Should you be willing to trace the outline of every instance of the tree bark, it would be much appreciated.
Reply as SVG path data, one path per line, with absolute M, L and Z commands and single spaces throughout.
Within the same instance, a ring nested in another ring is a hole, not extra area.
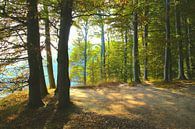
M 138 46 L 138 15 L 136 9 L 133 14 L 133 31 L 134 29 L 133 36 L 133 74 L 134 78 L 133 78 L 136 83 L 140 83 L 141 82 L 139 76 L 140 75 L 139 70 L 139 61 Z M 137 6 L 138 2 L 138 0 L 133 0 L 134 6 Z
M 170 82 L 171 80 L 171 51 L 170 46 L 171 48 L 170 41 L 170 0 L 166 0 L 166 13 L 165 17 L 166 25 L 165 24 L 166 32 L 166 37 L 165 52 L 165 58 L 164 73 L 164 81 L 166 82 Z
M 27 0 L 28 9 L 27 20 L 27 44 L 28 60 L 30 73 L 29 80 L 29 99 L 28 106 L 31 108 L 36 108 L 40 107 L 44 105 L 41 99 L 40 82 L 41 75 L 40 64 L 41 66 L 40 59 L 40 38 L 39 27 L 38 14 L 37 5 L 38 1 L 36 0 Z
M 144 80 L 148 80 L 148 56 L 147 52 L 148 40 L 148 21 L 146 21 L 146 23 L 144 27 L 144 55 L 145 53 L 144 58 Z M 145 17 L 148 17 L 149 9 L 148 4 L 148 0 L 145 0 L 146 5 L 145 8 Z
M 187 42 L 185 48 L 186 46 L 186 62 L 187 76 L 187 77 L 190 81 L 192 78 L 191 63 L 191 28 L 189 23 L 189 19 L 186 18 L 186 22 L 185 20 L 186 26 L 185 24 L 186 28 L 186 34 Z
M 106 78 L 105 74 L 106 76 L 105 69 L 105 35 L 104 24 L 102 20 L 103 20 L 102 16 L 99 16 L 101 21 L 100 28 L 101 26 L 101 80 L 106 80 L 105 76 Z
M 109 79 L 110 79 L 110 35 L 108 31 L 107 38 L 108 38 L 107 41 L 108 42 L 107 53 L 106 60 L 107 58 L 107 65 L 106 78 Z
M 48 7 L 44 6 L 45 13 L 46 15 L 44 20 L 45 22 L 45 37 L 46 35 L 45 42 L 46 47 L 47 63 L 47 67 L 49 82 L 50 89 L 54 89 L 56 88 L 54 76 L 53 71 L 52 55 L 51 48 L 50 43 L 51 45 L 50 35 L 50 31 L 49 16 Z
M 57 80 L 58 94 L 58 108 L 64 108 L 68 105 L 70 104 L 70 88 L 69 69 L 69 63 L 68 48 L 68 44 L 70 29 L 72 22 L 72 12 L 73 0 L 62 0 L 61 7 L 60 26 L 60 34 L 58 48 L 58 76 Z
M 124 35 L 125 39 L 124 37 L 125 42 L 124 47 L 124 81 L 126 84 L 128 79 L 127 66 L 127 50 L 128 38 L 127 34 L 128 32 L 129 31 L 125 30 L 125 37 Z
M 179 5 L 178 0 L 175 0 L 175 24 L 176 36 L 178 48 L 178 79 L 183 80 L 187 79 L 186 78 L 184 74 L 184 69 L 183 54 L 183 46 L 181 38 L 181 19 Z
M 88 20 L 85 21 L 84 30 L 84 41 L 85 45 L 84 46 L 84 85 L 86 85 L 87 77 L 87 50 L 88 36 Z
M 45 79 L 44 73 L 42 60 L 41 51 L 39 52 L 39 56 L 40 60 L 39 58 L 40 62 L 40 85 L 41 97 L 44 98 L 47 94 L 48 96 L 48 92 L 46 84 Z

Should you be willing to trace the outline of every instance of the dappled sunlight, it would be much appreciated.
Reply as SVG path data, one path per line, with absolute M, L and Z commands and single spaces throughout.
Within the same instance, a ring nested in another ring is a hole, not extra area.
M 135 98 L 131 95 L 129 95 L 125 94 L 124 96 L 123 94 L 123 99 L 133 99 Z
M 151 81 L 146 81 L 148 80 L 144 81 L 144 83 L 151 86 L 152 84 L 153 86 L 153 82 Z
M 74 105 L 66 110 L 60 112 L 55 109 L 56 107 L 57 99 L 53 95 L 53 91 L 49 91 L 51 95 L 49 95 L 43 99 L 46 105 L 38 110 L 24 110 L 24 103 L 26 103 L 27 93 L 20 93 L 15 96 L 8 96 L 9 100 L 3 100 L 1 106 L 1 112 L 6 109 L 9 113 L 4 118 L 3 122 L 13 126 L 17 123 L 23 123 L 17 127 L 24 127 L 29 125 L 33 128 L 39 128 L 43 129 L 48 128 L 77 128 L 94 127 L 98 125 L 101 126 L 96 128 L 102 127 L 102 123 L 107 124 L 105 121 L 108 121 L 108 124 L 110 119 L 115 119 L 114 124 L 118 121 L 127 121 L 127 123 L 133 121 L 141 121 L 145 119 L 149 119 L 154 125 L 161 125 L 166 128 L 168 126 L 162 124 L 167 122 L 169 127 L 180 126 L 186 123 L 191 126 L 194 126 L 193 121 L 195 118 L 194 106 L 195 107 L 194 97 L 190 97 L 185 95 L 182 95 L 168 91 L 164 89 L 146 86 L 131 87 L 127 86 L 120 86 L 116 87 L 104 87 L 83 89 L 71 88 L 71 100 Z M 181 118 L 186 118 L 184 119 L 181 123 Z M 16 102 L 14 105 L 13 101 Z M 11 107 L 7 105 L 12 105 Z M 30 119 L 32 117 L 35 119 Z
M 0 129 L 195 129 L 195 14 L 195 0 L 94 0 L 1 0 L 0 5 Z
M 86 92 L 82 92 L 82 90 L 72 89 L 71 90 L 70 94 L 71 96 L 75 96 L 75 95 L 80 98 L 86 98 L 87 96 Z
M 121 99 L 121 96 L 123 96 L 119 93 L 108 93 L 107 96 L 108 99 L 113 100 Z
M 18 116 L 18 114 L 13 114 L 11 115 L 6 118 L 6 122 L 12 121 L 13 120 L 17 118 Z
M 175 112 L 179 113 L 176 115 L 181 117 L 180 111 L 181 112 L 186 112 L 186 115 L 191 115 L 185 110 L 181 110 L 181 108 L 185 109 L 186 108 L 184 103 L 189 103 L 193 100 L 189 98 L 184 99 L 186 100 L 185 101 L 181 101 L 185 96 L 178 94 L 176 94 L 163 88 L 150 87 L 138 86 L 140 87 L 135 87 L 121 86 L 123 87 L 112 88 L 114 87 L 108 88 L 89 89 L 85 90 L 78 90 L 72 97 L 73 102 L 77 105 L 82 107 L 85 111 L 94 112 L 99 113 L 97 114 L 112 115 L 110 114 L 115 115 L 117 116 L 122 115 L 127 117 L 130 114 L 136 116 L 140 116 L 140 114 L 145 113 L 151 113 L 154 115 L 150 116 L 144 116 L 144 115 L 141 117 L 148 117 L 152 120 L 159 119 L 159 121 L 157 122 L 162 122 L 166 121 L 166 118 L 168 114 L 174 119 L 176 117 L 174 113 Z M 195 106 L 193 102 L 191 106 Z M 193 119 L 195 118 L 190 118 Z
M 91 112 L 94 112 L 102 114 L 113 114 L 117 115 L 122 114 L 124 115 L 129 113 L 128 112 L 129 108 L 134 108 L 147 105 L 144 101 L 144 97 L 145 97 L 144 93 L 139 93 L 133 94 L 129 93 L 131 88 L 126 86 L 122 86 L 122 87 L 117 88 L 117 90 L 111 87 L 110 89 L 105 88 L 95 89 L 81 90 L 77 90 L 73 89 L 72 94 L 74 94 L 72 98 L 72 99 L 76 105 L 82 106 L 85 109 Z M 125 89 L 128 88 L 127 90 L 122 90 Z
M 136 93 L 136 98 L 142 98 L 146 96 L 142 93 L 138 93 L 137 95 Z
M 130 106 L 131 107 L 144 106 L 146 105 L 146 103 L 134 100 L 127 100 L 127 102 Z
M 127 113 L 125 109 L 125 106 L 120 103 L 115 103 L 117 104 L 114 103 L 110 105 L 109 108 L 111 113 L 114 114 L 126 114 Z
M 165 101 L 164 103 L 167 105 L 175 105 L 175 103 L 170 101 Z

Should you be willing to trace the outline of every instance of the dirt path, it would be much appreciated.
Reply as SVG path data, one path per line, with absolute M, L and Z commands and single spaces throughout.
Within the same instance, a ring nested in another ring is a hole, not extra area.
M 128 121 L 133 120 L 142 121 L 147 123 L 153 127 L 160 129 L 161 128 L 169 128 L 174 129 L 172 128 L 185 129 L 195 129 L 195 98 L 194 94 L 184 94 L 180 92 L 174 92 L 168 89 L 165 89 L 148 86 L 128 87 L 130 86 L 121 85 L 121 86 L 101 88 L 83 89 L 71 89 L 71 94 L 73 102 L 80 107 L 82 107 L 85 112 L 93 112 L 96 114 L 103 116 L 112 116 L 118 119 L 124 119 L 123 122 L 126 120 Z M 87 119 L 87 115 L 82 117 Z M 91 117 L 89 119 L 96 119 Z M 189 91 L 194 93 L 195 91 Z M 69 122 L 68 125 L 72 125 Z M 148 128 L 146 127 L 143 126 L 143 128 Z M 104 124 L 107 121 L 105 120 Z M 125 127 L 126 126 L 120 126 Z
M 63 110 L 57 110 L 56 105 L 57 99 L 52 93 L 42 100 L 47 104 L 43 107 L 38 109 L 26 109 L 27 100 L 28 96 L 26 92 L 20 92 L 9 96 L 0 103 L 0 128 L 3 129 L 195 129 L 195 95 L 194 84 L 190 85 L 184 85 L 184 88 L 166 89 L 154 87 L 155 86 L 140 86 L 132 87 L 125 85 L 116 86 L 96 87 L 71 88 L 71 97 L 73 104 Z

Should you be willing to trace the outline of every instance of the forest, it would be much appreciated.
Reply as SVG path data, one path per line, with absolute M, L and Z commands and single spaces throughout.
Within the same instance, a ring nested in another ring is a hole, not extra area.
M 132 129 L 154 129 L 163 129 L 167 128 L 176 129 L 191 129 L 195 128 L 195 38 L 195 0 L 0 0 L 0 115 L 0 128 L 10 129 L 15 128 L 50 129 L 76 129 L 80 128 L 101 129 Z

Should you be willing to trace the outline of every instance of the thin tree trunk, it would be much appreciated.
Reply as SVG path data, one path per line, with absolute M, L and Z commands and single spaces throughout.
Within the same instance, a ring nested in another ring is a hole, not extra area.
M 46 35 L 45 42 L 46 47 L 47 63 L 47 67 L 49 82 L 50 89 L 54 89 L 56 88 L 54 76 L 53 71 L 52 55 L 50 43 L 51 43 L 50 36 L 50 31 L 49 16 L 48 7 L 44 6 L 45 14 L 46 15 L 45 18 L 45 37 Z
M 84 44 L 85 42 L 84 49 L 84 85 L 86 85 L 87 77 L 87 50 L 88 36 L 88 19 L 85 23 L 84 30 Z
M 170 82 L 171 80 L 171 51 L 170 46 L 171 48 L 170 41 L 170 0 L 166 0 L 166 17 L 165 15 L 166 19 L 166 28 L 165 26 L 166 30 L 166 38 L 165 53 L 165 60 L 164 75 L 164 81 L 166 82 Z
M 139 61 L 138 46 L 138 15 L 136 9 L 133 14 L 133 27 L 134 31 L 133 34 L 134 32 L 133 38 L 134 36 L 133 43 L 133 72 L 134 80 L 136 83 L 140 83 L 141 82 L 139 76 L 140 75 L 139 70 L 140 72 L 139 67 Z M 134 6 L 137 6 L 138 2 L 138 0 L 133 0 Z
M 186 78 L 184 74 L 183 54 L 183 46 L 181 38 L 182 34 L 181 36 L 181 20 L 180 11 L 178 6 L 178 2 L 179 1 L 175 0 L 175 23 L 176 35 L 178 47 L 178 78 L 181 80 L 187 79 Z
M 191 28 L 189 22 L 188 24 L 189 20 L 188 22 L 189 19 L 186 18 L 186 35 L 187 39 L 186 48 L 186 63 L 187 73 L 187 77 L 189 80 L 192 79 L 192 76 L 191 73 L 192 75 L 191 70 Z
M 41 54 L 41 50 L 39 53 L 39 56 L 40 60 L 39 58 L 40 62 L 40 89 L 42 98 L 44 98 L 47 94 L 48 96 L 48 92 L 46 84 L 45 79 L 43 68 L 42 58 Z
M 92 75 L 92 83 L 94 86 L 95 82 L 95 72 L 93 67 L 92 67 L 92 71 L 91 69 Z M 94 66 L 94 58 L 93 56 L 92 62 L 92 66 L 93 66 Z
M 110 79 L 110 35 L 108 31 L 107 37 L 108 39 L 107 40 L 108 44 L 107 51 L 107 59 L 106 57 L 107 61 L 107 73 L 106 71 L 107 75 L 106 74 L 107 77 L 105 78 Z
M 129 31 L 125 30 L 125 37 L 124 41 L 125 39 L 124 50 L 124 82 L 126 83 L 128 79 L 127 72 L 127 50 L 128 38 L 127 34 L 128 32 Z
M 62 5 L 61 7 L 60 26 L 60 34 L 58 48 L 58 76 L 57 80 L 58 94 L 58 108 L 62 109 L 63 108 L 70 104 L 70 88 L 69 69 L 69 62 L 68 49 L 68 45 L 70 29 L 72 22 L 72 12 L 73 0 L 63 0 L 61 4 Z
M 38 1 L 36 0 L 27 0 L 28 7 L 27 22 L 27 43 L 28 61 L 30 70 L 29 83 L 29 99 L 28 106 L 31 108 L 37 108 L 43 106 L 44 104 L 41 99 L 40 82 L 41 75 L 40 64 L 40 36 L 39 29 L 38 12 L 37 7 Z
M 106 80 L 105 77 L 105 36 L 104 25 L 103 21 L 101 21 L 101 80 Z M 102 20 L 102 17 L 103 16 L 100 16 L 100 20 Z
M 147 52 L 148 40 L 148 20 L 144 27 L 144 55 L 145 53 L 144 58 L 144 80 L 148 80 L 148 56 Z M 145 17 L 148 17 L 149 9 L 148 4 L 148 0 L 145 0 L 146 5 L 145 10 Z

